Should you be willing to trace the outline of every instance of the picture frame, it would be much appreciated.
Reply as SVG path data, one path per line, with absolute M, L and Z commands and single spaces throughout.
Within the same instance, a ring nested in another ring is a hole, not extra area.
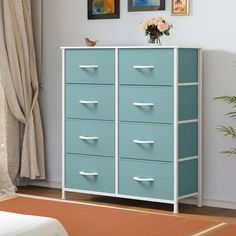
M 102 19 L 113 19 L 120 18 L 120 0 L 87 0 L 88 12 L 88 18 L 89 20 Z
M 128 0 L 128 12 L 143 11 L 150 11 L 165 10 L 165 0 Z
M 170 0 L 172 1 L 171 8 L 171 15 L 176 16 L 180 16 L 189 15 L 189 1 L 191 0 Z

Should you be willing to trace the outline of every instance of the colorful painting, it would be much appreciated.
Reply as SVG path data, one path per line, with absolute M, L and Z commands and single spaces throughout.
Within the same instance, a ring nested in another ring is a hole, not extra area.
M 119 0 L 88 0 L 88 19 L 104 19 L 119 18 Z
M 172 15 L 188 15 L 189 13 L 189 0 L 172 0 Z
M 165 8 L 165 0 L 128 0 L 128 11 L 149 11 L 164 10 Z

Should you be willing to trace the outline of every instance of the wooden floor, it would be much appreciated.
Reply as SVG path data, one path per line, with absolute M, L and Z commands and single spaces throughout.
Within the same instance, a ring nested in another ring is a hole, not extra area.
M 155 203 L 151 202 L 132 200 L 123 199 L 107 197 L 98 196 L 82 194 L 75 193 L 71 193 L 67 192 L 66 199 L 76 201 L 99 204 L 104 205 L 120 207 L 128 209 L 134 209 L 168 214 L 172 214 L 172 205 Z M 210 207 L 204 207 L 198 208 L 197 206 L 185 204 L 180 204 L 180 215 L 204 219 L 210 219 L 228 223 L 232 223 L 236 224 L 236 210 L 218 208 Z M 58 189 L 47 188 L 32 186 L 25 187 L 18 187 L 18 193 L 25 194 L 54 198 L 61 199 L 61 191 Z

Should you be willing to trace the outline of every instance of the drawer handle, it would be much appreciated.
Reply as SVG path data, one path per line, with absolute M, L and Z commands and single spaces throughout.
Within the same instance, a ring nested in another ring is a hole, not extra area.
M 88 172 L 80 171 L 79 174 L 83 176 L 98 176 L 98 173 L 94 172 Z
M 135 69 L 154 69 L 154 66 L 148 66 L 140 65 L 136 65 L 132 67 Z
M 146 103 L 134 102 L 133 105 L 136 106 L 154 106 L 154 103 Z
M 82 140 L 98 140 L 98 137 L 90 136 L 80 136 L 78 137 Z
M 137 177 L 133 177 L 134 180 L 140 182 L 154 182 L 154 179 L 152 178 L 143 178 Z
M 94 69 L 98 68 L 98 65 L 80 65 L 79 67 L 82 69 Z
M 134 143 L 139 144 L 154 144 L 154 141 L 150 140 L 144 141 L 146 140 L 133 140 Z
M 91 101 L 83 100 L 78 101 L 81 103 L 79 104 L 98 104 L 98 101 Z

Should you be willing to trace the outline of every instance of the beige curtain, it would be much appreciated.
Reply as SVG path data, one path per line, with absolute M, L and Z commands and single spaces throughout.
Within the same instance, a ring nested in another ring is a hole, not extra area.
M 0 84 L 0 201 L 4 198 L 5 200 L 5 197 L 13 195 L 15 191 L 15 188 L 11 181 L 9 173 L 10 173 L 8 162 L 7 153 L 6 129 L 6 104 L 2 86 L 1 87 L 1 82 Z M 11 172 L 12 174 L 13 176 L 13 172 Z
M 45 179 L 44 144 L 41 119 L 38 98 L 38 83 L 33 35 L 31 13 L 31 4 L 30 0 L 0 0 L 0 76 L 1 77 L 8 106 L 11 113 L 23 126 L 23 131 L 22 138 L 20 141 L 21 148 L 20 171 L 20 177 L 24 177 L 32 179 Z

